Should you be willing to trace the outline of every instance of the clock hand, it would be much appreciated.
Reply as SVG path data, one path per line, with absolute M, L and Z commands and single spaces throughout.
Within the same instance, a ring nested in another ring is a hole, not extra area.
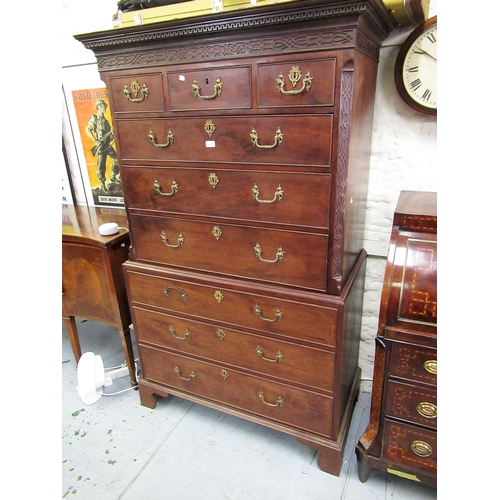
M 420 47 L 417 47 L 418 51 L 419 50 L 423 53 L 427 55 L 433 59 L 437 62 L 437 58 L 433 56 L 429 53 Z

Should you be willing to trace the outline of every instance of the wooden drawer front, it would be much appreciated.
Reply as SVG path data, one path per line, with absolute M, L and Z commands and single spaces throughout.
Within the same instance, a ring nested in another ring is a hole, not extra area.
M 186 314 L 202 320 L 207 319 L 215 322 L 244 327 L 274 335 L 290 337 L 325 345 L 335 346 L 335 338 L 337 319 L 337 309 L 309 303 L 304 303 L 284 298 L 279 298 L 257 293 L 246 293 L 219 286 L 214 281 L 214 286 L 210 286 L 165 278 L 158 276 L 130 271 L 126 271 L 128 297 L 132 303 L 155 306 L 176 313 Z
M 259 373 L 333 392 L 334 368 L 334 353 L 301 346 L 288 342 L 267 337 L 244 333 L 233 329 L 222 328 L 213 324 L 180 318 L 146 310 L 138 307 L 133 307 L 134 329 L 139 342 L 145 342 L 206 358 L 225 364 L 230 367 L 241 367 Z
M 258 66 L 258 105 L 263 108 L 274 107 L 333 106 L 334 102 L 335 59 L 326 60 L 304 60 L 279 64 L 262 64 Z M 278 79 L 281 74 L 283 83 L 278 84 Z M 309 91 L 307 83 L 309 79 L 310 84 Z
M 392 342 L 390 366 L 390 374 L 395 376 L 423 382 L 434 385 L 437 383 L 437 349 Z
M 166 352 L 142 345 L 140 349 L 144 378 L 199 396 L 228 405 L 241 410 L 329 437 L 332 431 L 333 399 L 255 376 L 246 375 L 222 364 L 213 364 Z M 282 405 L 277 403 L 282 397 Z
M 162 112 L 166 110 L 162 74 L 159 72 L 133 75 L 124 77 L 111 77 L 109 79 L 114 108 L 116 114 L 123 113 Z M 123 89 L 128 89 L 129 93 L 128 97 Z
M 421 470 L 436 473 L 437 469 L 437 436 L 435 431 L 429 430 L 424 430 L 414 426 L 396 423 L 386 420 L 384 424 L 383 445 L 383 449 L 382 453 L 384 458 L 411 467 Z
M 251 78 L 251 66 L 246 66 L 227 68 L 211 68 L 167 73 L 167 80 L 170 111 L 211 110 L 236 109 L 252 108 Z
M 130 227 L 137 258 L 139 260 L 214 272 L 321 290 L 325 289 L 327 246 L 327 237 L 323 235 L 263 229 L 191 221 L 179 219 L 130 215 Z M 255 254 L 260 244 L 260 258 Z M 162 239 L 163 234 L 166 238 L 166 244 Z M 263 262 L 264 258 L 272 262 Z
M 386 415 L 416 423 L 435 429 L 437 428 L 437 391 L 416 386 L 389 381 L 387 386 L 386 409 Z
M 332 115 L 296 115 L 290 116 L 216 117 L 209 118 L 216 127 L 211 138 L 205 129 L 208 118 L 185 118 L 134 120 L 117 120 L 115 127 L 118 134 L 123 162 L 130 160 L 177 162 L 181 161 L 194 162 L 303 165 L 330 168 Z M 257 133 L 256 146 L 252 142 L 252 129 Z M 279 131 L 282 135 L 281 145 L 275 138 Z M 151 131 L 154 136 L 154 141 L 150 140 Z
M 133 189 L 127 189 L 127 204 L 129 209 L 161 211 L 172 213 L 189 214 L 300 225 L 327 229 L 329 216 L 330 174 L 299 174 L 283 172 L 234 171 L 223 170 L 212 172 L 202 169 L 190 169 L 131 167 L 124 167 L 122 171 L 125 186 L 133 186 Z M 208 180 L 214 178 L 215 189 Z

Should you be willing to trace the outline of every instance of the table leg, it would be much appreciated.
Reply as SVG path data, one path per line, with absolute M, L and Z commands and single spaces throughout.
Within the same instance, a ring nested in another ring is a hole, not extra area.
M 68 317 L 63 317 L 64 324 L 65 324 L 69 340 L 72 348 L 76 363 L 78 364 L 80 358 L 82 354 L 79 339 L 75 318 L 73 315 Z
M 132 385 L 137 386 L 137 381 L 135 371 L 135 367 L 134 354 L 133 350 L 131 337 L 129 328 L 124 331 L 119 330 L 119 332 L 123 350 L 125 355 L 125 360 L 128 367 L 131 381 Z

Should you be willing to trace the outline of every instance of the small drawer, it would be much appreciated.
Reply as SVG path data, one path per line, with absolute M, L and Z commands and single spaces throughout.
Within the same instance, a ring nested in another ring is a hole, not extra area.
M 143 210 L 227 218 L 242 220 L 290 224 L 327 229 L 329 221 L 330 174 L 316 174 L 281 172 L 263 172 L 247 170 L 224 170 L 188 169 L 141 167 L 125 167 L 121 171 L 125 186 L 133 186 L 132 190 L 127 190 L 127 207 L 132 210 Z
M 200 321 L 188 320 L 157 312 L 149 311 L 139 307 L 133 307 L 133 317 L 134 331 L 139 343 L 148 343 L 215 361 L 236 368 L 241 367 L 259 374 L 269 375 L 280 379 L 305 385 L 327 391 L 333 391 L 335 354 L 263 336 L 244 333 L 235 329 L 231 329 Z
M 437 469 L 437 435 L 435 431 L 422 429 L 411 425 L 396 423 L 385 419 L 384 427 L 382 451 L 382 455 L 385 459 L 424 471 L 436 474 Z
M 115 127 L 121 152 L 122 164 L 132 160 L 146 162 L 187 162 L 247 164 L 263 165 L 280 164 L 295 166 L 313 166 L 330 168 L 331 148 L 332 115 L 281 115 L 277 116 L 232 117 L 152 119 L 146 120 L 116 120 Z
M 333 398 L 321 395 L 255 376 L 248 375 L 221 364 L 205 362 L 170 353 L 142 345 L 140 346 L 141 364 L 144 378 L 209 400 L 218 402 L 243 411 L 325 436 L 330 437 L 332 433 Z
M 435 386 L 437 382 L 437 350 L 431 348 L 414 345 L 395 342 L 391 342 L 390 375 L 394 376 L 427 383 Z
M 163 78 L 161 73 L 139 73 L 128 76 L 110 77 L 109 82 L 115 113 L 117 115 L 121 113 L 165 112 L 165 101 L 163 83 Z
M 330 307 L 318 301 L 299 301 L 293 296 L 283 292 L 278 298 L 270 294 L 252 292 L 219 284 L 216 280 L 206 279 L 204 283 L 197 283 L 186 280 L 174 279 L 159 269 L 155 271 L 143 272 L 132 263 L 124 263 L 128 298 L 133 305 L 152 306 L 176 314 L 186 315 L 202 321 L 207 320 L 236 328 L 244 328 L 259 332 L 263 332 L 271 338 L 294 338 L 320 345 L 336 346 L 336 334 L 339 306 L 335 305 L 336 301 L 333 297 Z
M 251 66 L 225 68 L 223 67 L 179 71 L 167 73 L 167 79 L 170 110 L 175 112 L 188 111 L 246 109 L 251 108 L 252 104 L 251 79 Z
M 416 423 L 435 429 L 437 428 L 437 391 L 407 384 L 400 383 L 389 380 L 387 387 L 386 406 L 386 415 Z
M 261 64 L 258 67 L 258 104 L 259 108 L 287 107 L 334 106 L 335 72 L 336 60 L 332 59 L 318 60 L 310 59 L 293 62 Z
M 166 264 L 196 270 L 207 271 L 241 277 L 325 291 L 325 285 L 328 236 L 318 234 L 264 229 L 254 227 L 191 221 L 182 219 L 144 216 L 132 214 L 130 218 L 130 225 L 136 256 L 138 261 Z

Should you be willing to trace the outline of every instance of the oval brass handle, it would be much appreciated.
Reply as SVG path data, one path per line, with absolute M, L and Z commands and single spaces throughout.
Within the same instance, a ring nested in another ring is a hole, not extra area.
M 272 359 L 264 357 L 262 349 L 259 344 L 256 349 L 257 355 L 262 359 L 269 362 L 273 362 L 273 363 L 277 362 L 281 363 L 283 359 L 283 355 L 280 350 L 278 350 L 275 359 Z
M 157 193 L 163 196 L 173 196 L 173 195 L 178 193 L 178 185 L 174 179 L 172 182 L 171 187 L 171 191 L 170 193 L 166 193 L 161 191 L 161 186 L 158 180 L 155 177 L 153 185 Z
M 437 406 L 432 403 L 423 401 L 423 402 L 418 403 L 416 407 L 417 411 L 422 417 L 430 419 L 438 417 L 437 416 Z
M 274 197 L 272 200 L 261 200 L 258 198 L 260 193 L 259 189 L 257 184 L 255 183 L 252 189 L 253 196 L 256 201 L 260 203 L 264 203 L 269 204 L 273 203 L 277 200 L 281 202 L 283 198 L 284 192 L 279 184 L 275 192 Z
M 434 375 L 437 375 L 437 360 L 426 360 L 423 365 L 425 370 L 430 373 Z
M 174 139 L 174 135 L 170 128 L 167 134 L 167 142 L 163 144 L 160 144 L 156 143 L 156 137 L 151 128 L 148 134 L 148 137 L 151 143 L 155 146 L 160 148 L 164 148 L 169 146 L 173 144 Z
M 177 241 L 177 245 L 174 245 L 168 244 L 167 237 L 164 231 L 162 231 L 161 235 L 161 239 L 162 241 L 167 247 L 172 248 L 178 248 L 183 245 L 184 241 L 184 237 L 183 237 L 182 233 L 179 233 L 178 239 Z
M 259 399 L 265 404 L 269 406 L 276 407 L 282 407 L 284 402 L 284 399 L 279 395 L 275 404 L 266 402 L 264 394 L 262 390 L 259 390 L 258 395 Z
M 305 89 L 308 93 L 312 84 L 313 77 L 311 77 L 309 70 L 303 80 L 302 88 L 300 89 L 286 91 L 284 88 L 285 84 L 283 75 L 279 74 L 278 78 L 276 80 L 277 87 L 279 92 L 288 95 L 294 95 L 302 93 Z M 295 87 L 300 79 L 302 75 L 298 67 L 293 67 L 289 73 L 289 77 L 292 83 L 292 86 Z
M 196 373 L 193 371 L 191 372 L 189 377 L 183 377 L 180 370 L 176 365 L 174 368 L 175 373 L 181 378 L 181 379 L 189 381 L 193 380 L 196 376 Z
M 277 130 L 274 139 L 274 143 L 271 145 L 262 145 L 258 144 L 258 135 L 255 129 L 253 127 L 250 135 L 252 143 L 255 146 L 262 149 L 271 149 L 276 147 L 277 146 L 281 146 L 283 141 L 283 135 L 279 127 Z
M 261 315 L 261 310 L 260 306 L 256 303 L 254 307 L 254 310 L 257 316 L 262 320 L 270 322 L 281 321 L 283 314 L 279 308 L 276 309 L 275 315 L 274 319 L 270 319 L 266 318 Z
M 254 250 L 256 257 L 258 257 L 262 262 L 271 263 L 275 263 L 282 260 L 284 256 L 284 250 L 283 252 L 281 245 L 276 252 L 276 256 L 275 259 L 271 260 L 265 259 L 261 257 L 261 255 L 262 251 L 260 246 L 258 243 L 254 246 Z
M 186 340 L 190 339 L 191 333 L 188 329 L 186 329 L 184 337 L 177 336 L 174 327 L 171 325 L 169 325 L 169 331 L 172 335 L 175 338 L 181 340 Z
M 204 96 L 200 94 L 200 88 L 196 79 L 193 80 L 192 89 L 196 97 L 207 100 L 210 100 L 220 96 L 222 92 L 223 84 L 221 81 L 220 77 L 217 77 L 216 81 L 214 85 L 214 94 L 208 96 Z
M 432 447 L 427 443 L 423 441 L 417 440 L 416 440 L 411 443 L 411 449 L 413 453 L 420 457 L 425 458 L 430 457 L 433 453 Z
M 185 302 L 187 299 L 187 294 L 182 290 L 178 288 L 174 287 L 170 287 L 166 286 L 164 290 L 164 294 L 167 298 L 169 296 L 170 292 L 170 290 L 176 290 L 181 296 L 184 300 Z
M 123 90 L 126 98 L 131 102 L 137 103 L 141 102 L 148 97 L 149 92 L 148 88 L 145 82 L 141 88 L 137 80 L 131 82 L 130 90 L 126 84 Z M 131 90 L 134 95 L 134 99 L 130 97 L 130 94 Z M 141 98 L 136 98 L 140 91 L 142 96 Z

